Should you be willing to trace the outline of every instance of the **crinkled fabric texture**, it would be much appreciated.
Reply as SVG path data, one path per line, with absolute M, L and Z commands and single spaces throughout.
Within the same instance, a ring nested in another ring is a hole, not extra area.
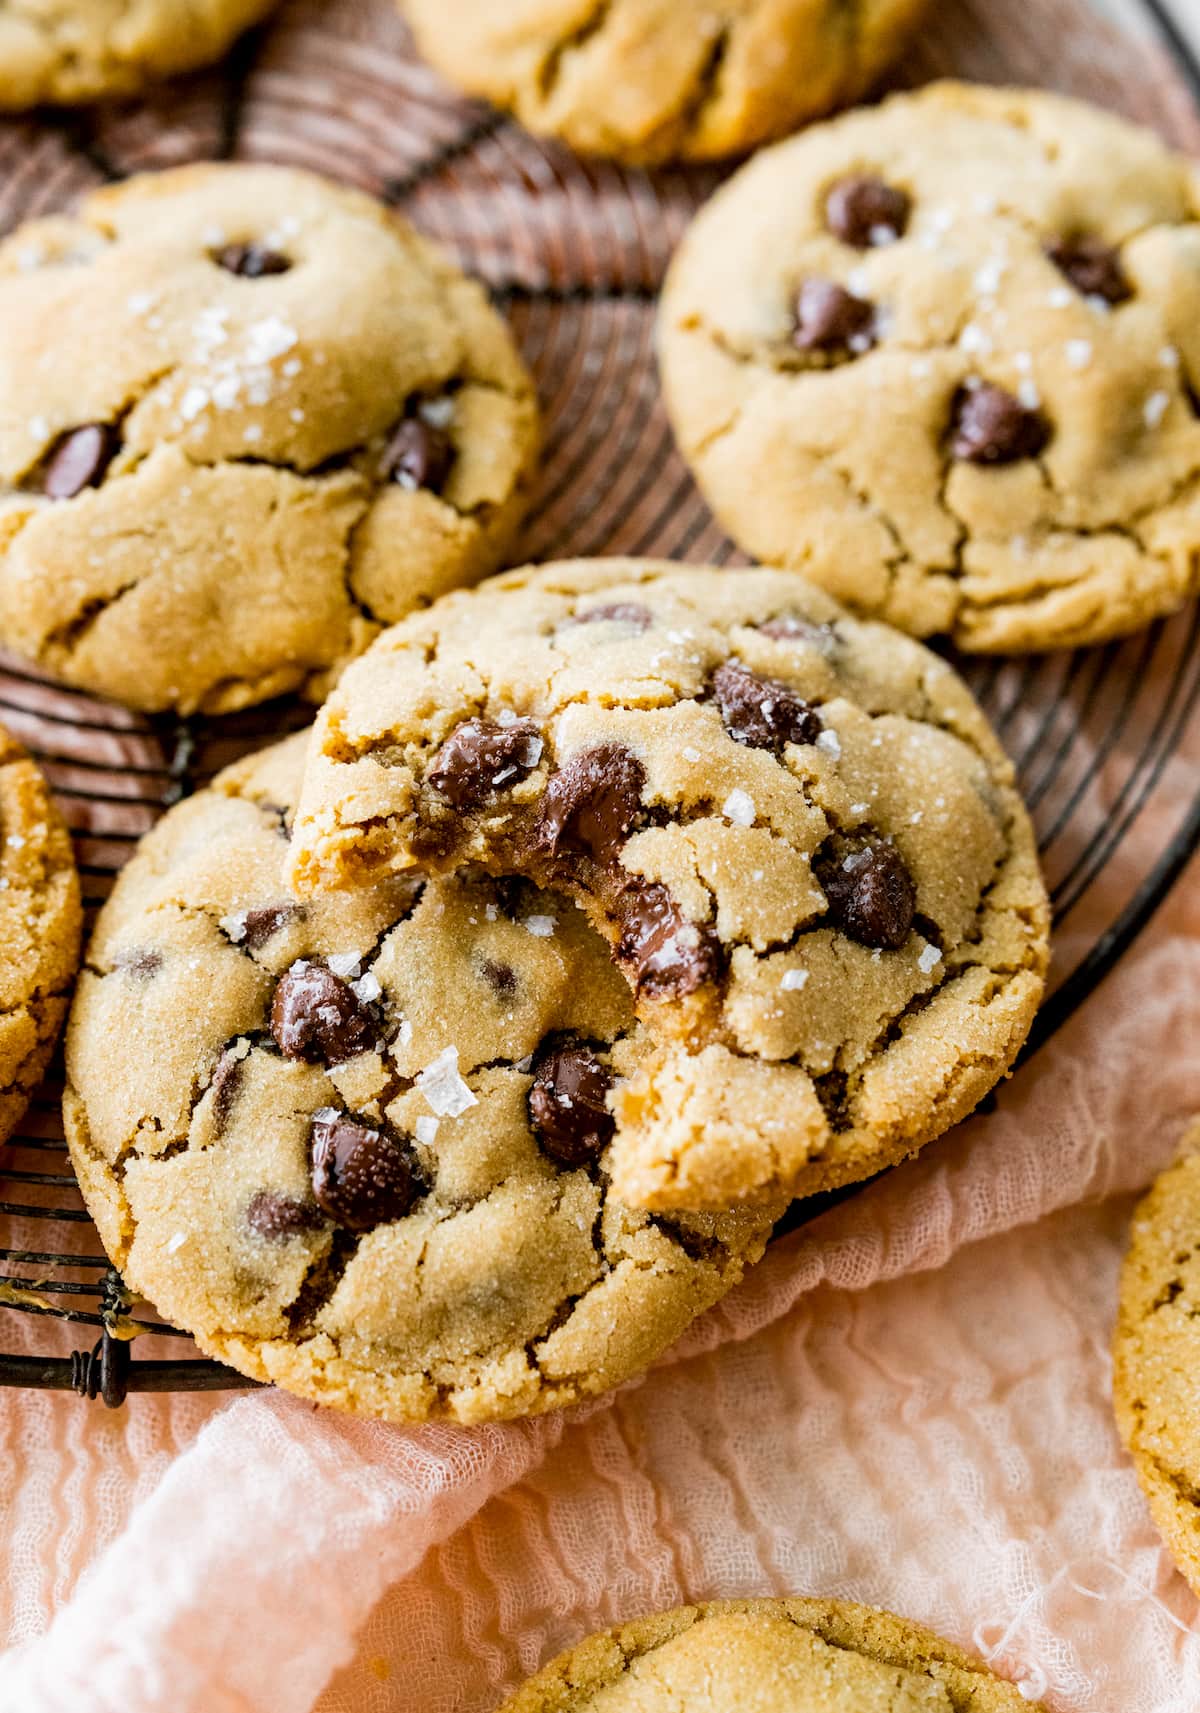
M 0 1620 L 13 1646 L 0 1664 L 0 1709 L 61 1713 L 85 1703 L 97 1713 L 306 1713 L 388 1713 L 394 1708 L 488 1713 L 537 1665 L 598 1626 L 691 1599 L 808 1590 L 885 1605 L 967 1645 L 1063 1713 L 1187 1713 L 1200 1703 L 1198 1609 L 1157 1538 L 1112 1424 L 1107 1351 L 1129 1196 L 1170 1158 L 1187 1115 L 1200 1106 L 1200 914 L 1192 871 L 1156 928 L 1069 1027 L 1002 1092 L 998 1106 L 810 1229 L 789 1238 L 641 1384 L 571 1415 L 472 1431 L 441 1426 L 402 1431 L 343 1420 L 271 1394 L 228 1401 L 136 1399 L 116 1418 L 38 1394 L 11 1394 L 0 1417 L 0 1525 L 11 1548 L 0 1592 Z

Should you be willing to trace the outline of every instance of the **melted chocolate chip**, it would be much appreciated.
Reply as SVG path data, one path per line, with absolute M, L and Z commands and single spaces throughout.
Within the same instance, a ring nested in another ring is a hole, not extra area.
M 313 1192 L 319 1205 L 331 1219 L 353 1231 L 364 1232 L 407 1215 L 423 1190 L 419 1169 L 407 1146 L 391 1131 L 333 1112 L 315 1114 L 311 1129 L 312 1173 Z
M 425 489 L 436 492 L 440 491 L 449 473 L 454 455 L 453 443 L 447 433 L 417 414 L 402 420 L 393 432 L 383 452 L 379 466 L 379 479 L 392 482 L 410 491 Z
M 620 899 L 616 910 L 622 926 L 617 955 L 631 967 L 639 990 L 662 996 L 682 997 L 719 978 L 721 970 L 720 946 L 710 927 L 693 923 L 686 918 L 665 887 L 656 882 L 630 885 Z
M 252 1232 L 269 1241 L 283 1241 L 294 1235 L 322 1228 L 325 1222 L 319 1208 L 276 1191 L 264 1190 L 256 1193 L 246 1209 L 246 1223 Z
M 813 744 L 825 728 L 816 710 L 793 690 L 776 680 L 759 677 L 740 664 L 728 662 L 717 669 L 712 678 L 712 691 L 726 729 L 734 740 L 742 745 L 781 752 L 786 743 Z
M 115 430 L 107 424 L 95 423 L 81 426 L 60 437 L 43 466 L 41 478 L 41 491 L 50 499 L 60 501 L 73 498 L 87 488 L 97 486 L 118 449 L 118 438 Z
M 1133 296 L 1133 289 L 1124 270 L 1120 250 L 1095 236 L 1078 235 L 1071 238 L 1055 237 L 1046 246 L 1046 254 L 1082 295 L 1101 299 L 1114 307 Z
M 826 198 L 825 211 L 828 228 L 837 237 L 849 245 L 862 249 L 895 241 L 905 234 L 911 211 L 911 200 L 907 193 L 874 176 L 856 175 L 841 180 L 831 188 Z
M 212 1096 L 211 1121 L 214 1132 L 219 1136 L 225 1128 L 240 1091 L 244 1073 L 245 1060 L 227 1049 L 222 1055 L 214 1071 L 210 1086 Z
M 303 907 L 295 904 L 281 904 L 256 908 L 247 911 L 243 919 L 243 938 L 241 943 L 249 950 L 258 950 L 288 923 L 303 916 Z
M 808 351 L 865 353 L 876 341 L 875 306 L 871 303 L 853 294 L 831 279 L 811 278 L 802 283 L 796 296 L 793 342 L 798 349 Z
M 961 388 L 953 405 L 951 452 L 956 459 L 983 465 L 1003 465 L 1037 456 L 1047 446 L 1050 436 L 1049 424 L 1038 410 L 1027 408 L 1014 395 L 989 382 Z
M 542 1149 L 553 1158 L 568 1165 L 584 1165 L 594 1161 L 611 1139 L 616 1124 L 605 1103 L 613 1078 L 592 1051 L 577 1042 L 544 1042 L 533 1058 L 533 1083 L 529 1095 L 530 1121 Z
M 564 847 L 584 850 L 603 863 L 614 857 L 639 814 L 646 770 L 640 760 L 623 746 L 611 742 L 576 755 L 549 779 L 533 837 L 535 845 L 553 855 Z
M 916 902 L 916 886 L 902 857 L 893 845 L 881 841 L 815 866 L 835 925 L 849 938 L 867 947 L 897 950 L 905 944 L 912 926 Z
M 158 951 L 150 948 L 133 947 L 118 951 L 113 958 L 113 969 L 122 971 L 141 981 L 149 981 L 163 968 L 163 956 Z
M 518 986 L 518 981 L 515 971 L 507 964 L 486 958 L 480 964 L 480 972 L 498 998 L 509 1001 L 515 996 Z
M 509 725 L 474 717 L 458 727 L 438 750 L 427 773 L 428 784 L 458 810 L 476 807 L 496 792 L 511 787 L 528 776 L 540 759 L 544 743 L 536 726 L 530 721 L 514 720 Z
M 271 1014 L 271 1033 L 284 1056 L 334 1066 L 372 1047 L 376 1034 L 373 1023 L 350 986 L 321 964 L 307 961 L 294 964 L 277 983 Z
M 640 633 L 645 631 L 652 624 L 653 616 L 649 609 L 638 603 L 626 602 L 599 606 L 576 614 L 568 621 L 572 625 L 585 625 L 606 622 L 622 625 Z
M 254 242 L 227 245 L 214 256 L 217 265 L 229 273 L 248 279 L 255 279 L 287 273 L 291 268 L 292 264 L 289 258 L 279 252 Z

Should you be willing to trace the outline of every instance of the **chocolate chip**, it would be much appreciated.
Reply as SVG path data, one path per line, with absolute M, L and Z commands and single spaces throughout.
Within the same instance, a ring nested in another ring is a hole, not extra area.
M 113 958 L 113 969 L 123 971 L 139 980 L 148 981 L 160 971 L 163 966 L 162 954 L 151 948 L 136 947 L 119 950 Z
M 627 602 L 600 606 L 577 613 L 567 622 L 572 625 L 584 625 L 606 622 L 622 625 L 640 633 L 645 631 L 652 624 L 653 616 L 647 608 L 639 603 Z
M 349 985 L 320 963 L 300 961 L 284 974 L 276 988 L 271 1015 L 271 1033 L 284 1056 L 334 1066 L 372 1047 L 376 1034 L 373 1023 Z
M 291 269 L 292 264 L 289 258 L 274 250 L 253 242 L 227 245 L 215 255 L 214 260 L 224 270 L 239 277 L 254 279 L 286 273 Z
M 412 415 L 401 421 L 392 434 L 383 452 L 379 466 L 379 479 L 395 483 L 410 492 L 420 489 L 440 491 L 449 473 L 454 454 L 453 444 L 446 432 L 418 415 Z
M 533 837 L 535 845 L 553 855 L 564 846 L 584 850 L 601 862 L 613 858 L 638 817 L 646 774 L 642 762 L 625 747 L 611 742 L 576 755 L 549 778 Z
M 1001 465 L 1038 456 L 1050 439 L 1049 425 L 1038 410 L 1026 407 L 1011 393 L 989 382 L 961 388 L 953 404 L 951 452 L 956 459 L 984 465 Z
M 60 501 L 73 498 L 87 488 L 99 485 L 119 446 L 116 430 L 107 424 L 91 423 L 72 430 L 57 439 L 43 467 L 41 479 L 41 491 L 50 499 Z
M 515 720 L 507 724 L 474 717 L 458 727 L 438 750 L 427 773 L 428 783 L 456 809 L 474 808 L 496 792 L 512 786 L 527 777 L 541 758 L 544 743 L 537 728 L 531 721 Z
M 264 1190 L 256 1193 L 247 1207 L 245 1218 L 248 1226 L 253 1233 L 269 1241 L 282 1241 L 294 1235 L 322 1228 L 325 1222 L 319 1209 L 276 1191 Z
M 508 965 L 485 957 L 479 966 L 481 973 L 498 998 L 509 1000 L 515 996 L 518 986 L 517 973 Z
M 786 743 L 813 744 L 825 728 L 816 710 L 793 690 L 777 680 L 759 677 L 740 664 L 729 662 L 718 668 L 712 677 L 712 689 L 724 726 L 734 740 L 742 745 L 781 752 Z
M 211 1121 L 214 1132 L 219 1135 L 223 1132 L 240 1091 L 244 1073 L 245 1060 L 228 1049 L 221 1054 L 209 1087 L 212 1095 Z
M 241 943 L 249 950 L 258 950 L 287 924 L 303 915 L 303 907 L 295 904 L 281 904 L 256 908 L 247 911 L 243 919 L 243 937 Z
M 828 862 L 815 865 L 835 925 L 849 938 L 867 947 L 897 950 L 905 944 L 912 926 L 916 902 L 916 888 L 905 862 L 894 846 L 882 840 Z
M 1120 250 L 1095 236 L 1078 235 L 1070 238 L 1056 237 L 1046 245 L 1046 255 L 1083 296 L 1099 298 L 1110 305 L 1115 306 L 1127 301 L 1134 293 L 1124 269 Z
M 849 245 L 861 249 L 893 242 L 905 234 L 911 210 L 911 200 L 907 193 L 873 176 L 855 175 L 841 180 L 831 188 L 826 198 L 825 211 L 828 228 L 837 237 Z
M 797 615 L 783 613 L 755 627 L 763 634 L 777 641 L 795 641 L 804 643 L 827 655 L 831 654 L 838 648 L 840 640 L 835 625 L 828 623 L 815 624 Z
M 813 278 L 803 282 L 796 296 L 793 342 L 797 348 L 807 351 L 849 351 L 858 354 L 865 353 L 876 341 L 875 307 L 872 303 L 853 294 L 832 280 Z
M 320 1207 L 337 1223 L 359 1233 L 407 1215 L 424 1188 L 415 1159 L 402 1141 L 390 1131 L 328 1110 L 314 1115 L 311 1128 L 312 1174 L 313 1192 Z
M 612 1137 L 616 1124 L 606 1105 L 606 1096 L 612 1084 L 612 1076 L 591 1050 L 581 1044 L 551 1040 L 542 1044 L 533 1057 L 533 1083 L 529 1095 L 529 1113 L 533 1129 L 543 1150 L 555 1159 L 569 1165 L 583 1165 L 594 1161 Z
M 719 943 L 710 927 L 693 923 L 686 918 L 665 887 L 658 883 L 645 883 L 628 887 L 616 905 L 621 928 L 617 955 L 632 968 L 639 990 L 665 996 L 682 997 L 719 978 L 722 964 Z

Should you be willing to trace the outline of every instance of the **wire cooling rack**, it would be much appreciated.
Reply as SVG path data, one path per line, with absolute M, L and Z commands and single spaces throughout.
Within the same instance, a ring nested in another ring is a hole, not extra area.
M 390 0 L 300 0 L 244 42 L 224 67 L 132 106 L 0 123 L 0 231 L 65 204 L 97 183 L 195 158 L 271 159 L 314 168 L 363 186 L 398 207 L 490 285 L 537 375 L 550 430 L 544 473 L 521 551 L 528 559 L 613 552 L 735 564 L 738 556 L 710 519 L 673 447 L 658 395 L 652 355 L 653 304 L 668 257 L 688 218 L 722 176 L 715 168 L 642 173 L 585 161 L 527 136 L 501 115 L 456 98 L 416 61 Z M 1013 757 L 1035 820 L 1056 914 L 1056 959 L 1051 992 L 1026 1053 L 1036 1052 L 1118 962 L 1177 879 L 1200 838 L 1200 611 L 1194 608 L 1119 645 L 1019 661 L 959 662 Z M 0 1372 L 0 1384 L 70 1389 L 115 1406 L 131 1391 L 222 1389 L 248 1385 L 131 1299 L 103 1254 L 70 1172 L 59 1114 L 61 1070 L 39 1091 L 20 1133 L 0 1158 Z M 277 703 L 230 720 L 149 721 L 50 684 L 14 660 L 0 656 L 0 719 L 40 757 L 73 830 L 90 918 L 137 841 L 163 811 L 237 757 L 304 723 L 311 710 Z M 1200 64 L 1158 0 L 1030 0 L 1026 7 L 996 7 L 991 0 L 940 0 L 926 35 L 900 74 L 905 83 L 941 74 L 1053 84 L 1158 125 L 1179 145 L 1200 153 Z

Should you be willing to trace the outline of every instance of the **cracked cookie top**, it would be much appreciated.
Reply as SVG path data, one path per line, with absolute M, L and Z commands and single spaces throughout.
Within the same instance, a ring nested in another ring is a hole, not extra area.
M 300 904 L 282 884 L 281 866 L 307 738 L 305 733 L 222 774 L 211 788 L 171 810 L 121 875 L 96 927 L 70 1022 L 65 1118 L 75 1169 L 108 1251 L 129 1282 L 208 1351 L 247 1373 L 331 1405 L 396 1420 L 443 1416 L 474 1421 L 540 1412 L 606 1389 L 644 1368 L 761 1253 L 779 1206 L 720 1217 L 661 1219 L 620 1206 L 609 1188 L 610 1090 L 640 1047 L 627 989 L 580 913 L 565 898 L 471 874 L 433 882 L 386 881 L 376 888 Z
M 708 159 L 744 152 L 861 97 L 894 57 L 926 7 L 922 0 L 710 0 L 517 0 L 502 7 L 489 0 L 461 0 L 452 10 L 433 0 L 399 0 L 421 50 L 454 84 L 511 110 L 532 131 L 560 137 L 577 150 L 637 163 Z
M 1124 634 L 1177 607 L 1196 585 L 1200 539 L 1200 173 L 1150 134 L 1088 106 L 1048 94 L 942 85 L 849 115 L 757 157 L 714 197 L 687 233 L 664 288 L 658 336 L 667 400 L 677 438 L 707 498 L 736 541 L 762 560 L 796 566 L 852 606 L 922 636 L 947 631 L 966 650 L 1015 651 L 1085 644 Z
M 1176 1162 L 1162 1174 L 1136 1210 L 1121 1280 L 1120 1307 L 1114 1343 L 1113 1391 L 1118 1426 L 1157 1524 L 1176 1563 L 1195 1591 L 1200 1594 L 1200 1403 L 1195 1382 L 1200 1358 L 1200 1123 L 1192 1124 Z
M 216 62 L 239 35 L 269 12 L 276 0 L 0 0 L 0 110 L 21 110 L 45 103 L 73 104 L 132 94 L 156 80 Z
M 316 724 L 289 863 L 298 893 L 316 897 L 412 872 L 447 873 L 471 864 L 567 892 L 581 903 L 626 977 L 654 1048 L 617 1093 L 613 1172 L 619 1195 L 638 1206 L 720 1207 L 763 1192 L 807 1193 L 865 1176 L 938 1134 L 970 1109 L 1008 1068 L 1034 1016 L 1047 963 L 1048 911 L 1031 829 L 1001 749 L 961 679 L 925 648 L 883 625 L 857 620 L 796 574 L 610 561 L 525 569 L 444 601 L 387 632 L 345 676 Z
M 77 969 L 81 922 L 80 890 L 70 838 L 50 795 L 46 780 L 21 746 L 0 727 L 0 1143 L 12 1133 L 46 1067 L 65 1015 L 70 985 Z
M 507 1702 L 500 1713 L 671 1713 L 686 1706 L 690 1713 L 1019 1713 L 1038 1713 L 1017 1687 L 997 1679 L 981 1661 L 913 1623 L 880 1610 L 847 1603 L 798 1598 L 717 1601 L 636 1620 L 592 1636 L 552 1662 Z
M 0 249 L 0 636 L 64 680 L 146 710 L 225 711 L 295 688 L 313 694 L 388 621 L 496 567 L 517 528 L 537 452 L 537 413 L 531 382 L 487 297 L 406 224 L 371 199 L 310 175 L 268 166 L 196 166 L 134 179 L 89 196 L 75 218 L 52 218 L 19 228 Z

